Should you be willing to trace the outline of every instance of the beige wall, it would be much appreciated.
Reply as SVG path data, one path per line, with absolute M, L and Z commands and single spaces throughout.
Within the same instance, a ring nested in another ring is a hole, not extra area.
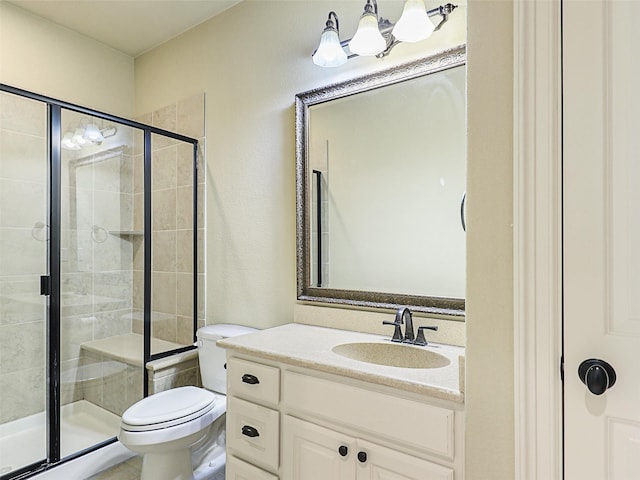
M 120 116 L 131 117 L 133 113 L 134 97 L 134 65 L 133 58 L 88 38 L 33 15 L 0 0 L 0 82 L 37 93 Z
M 310 57 L 318 42 L 329 8 L 325 2 L 257 1 L 248 0 L 160 47 L 136 59 L 136 112 L 145 112 L 200 91 L 206 91 L 208 185 L 207 202 L 207 323 L 236 322 L 263 328 L 293 321 L 295 299 L 295 167 L 294 98 L 296 93 L 402 63 L 464 42 L 466 32 L 465 7 L 452 14 L 449 25 L 422 45 L 400 45 L 386 59 L 359 58 L 337 69 L 323 69 L 314 65 Z M 335 1 L 330 7 L 338 12 L 343 38 L 353 35 L 362 7 L 357 1 Z M 398 18 L 404 2 L 391 0 L 385 2 L 382 13 L 390 18 Z
M 469 5 L 468 52 L 468 172 L 467 282 L 466 409 L 466 479 L 512 480 L 515 476 L 514 464 L 513 373 L 513 317 L 512 168 L 513 104 L 512 100 L 513 64 L 512 2 L 471 0 Z

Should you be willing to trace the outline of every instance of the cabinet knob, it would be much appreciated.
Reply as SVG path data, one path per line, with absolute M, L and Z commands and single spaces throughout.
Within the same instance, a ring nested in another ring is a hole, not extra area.
M 258 384 L 260 383 L 258 378 L 256 376 L 249 374 L 244 374 L 242 377 L 242 382 L 245 383 L 253 385 Z
M 338 451 L 341 456 L 344 457 L 348 454 L 348 447 L 344 445 L 340 445 L 342 446 L 339 446 Z
M 359 451 L 357 455 L 358 460 L 362 463 L 365 463 L 367 460 L 367 453 L 363 451 Z

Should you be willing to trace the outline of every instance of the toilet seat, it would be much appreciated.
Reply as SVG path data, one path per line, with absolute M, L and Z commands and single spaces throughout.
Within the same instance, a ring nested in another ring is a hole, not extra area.
M 218 395 L 201 388 L 190 386 L 171 389 L 155 394 L 141 400 L 132 406 L 123 413 L 121 429 L 130 432 L 147 432 L 169 428 L 192 421 L 209 413 L 215 406 Z

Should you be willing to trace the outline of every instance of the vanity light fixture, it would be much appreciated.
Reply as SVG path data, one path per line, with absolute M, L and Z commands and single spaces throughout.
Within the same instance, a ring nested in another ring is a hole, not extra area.
M 406 0 L 402 15 L 396 24 L 378 16 L 377 0 L 367 0 L 354 37 L 343 41 L 339 40 L 338 18 L 335 12 L 330 12 L 318 47 L 312 56 L 314 64 L 324 67 L 333 67 L 342 65 L 350 58 L 357 56 L 376 56 L 380 58 L 387 56 L 394 46 L 402 42 L 416 42 L 427 38 L 435 31 L 439 30 L 448 19 L 449 14 L 458 6 L 448 3 L 427 11 L 423 0 Z M 430 18 L 438 15 L 442 17 L 438 24 L 434 25 Z M 350 53 L 345 52 L 346 47 Z
M 89 123 L 66 132 L 61 139 L 61 147 L 66 150 L 79 150 L 85 146 L 94 145 L 100 145 L 105 139 L 116 135 L 118 129 L 114 126 L 111 126 L 100 129 L 95 123 Z

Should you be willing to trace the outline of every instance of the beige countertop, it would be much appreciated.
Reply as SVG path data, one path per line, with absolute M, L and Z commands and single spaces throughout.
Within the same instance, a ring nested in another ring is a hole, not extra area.
M 447 366 L 436 368 L 405 368 L 374 364 L 346 358 L 333 352 L 332 348 L 340 344 L 361 342 L 390 343 L 391 337 L 301 324 L 296 323 L 281 326 L 218 341 L 218 346 L 240 353 L 249 354 L 266 359 L 308 368 L 409 391 L 459 403 L 464 403 L 464 348 L 455 346 L 430 343 L 424 347 L 405 345 L 407 348 L 434 351 L 448 358 L 450 362 Z

